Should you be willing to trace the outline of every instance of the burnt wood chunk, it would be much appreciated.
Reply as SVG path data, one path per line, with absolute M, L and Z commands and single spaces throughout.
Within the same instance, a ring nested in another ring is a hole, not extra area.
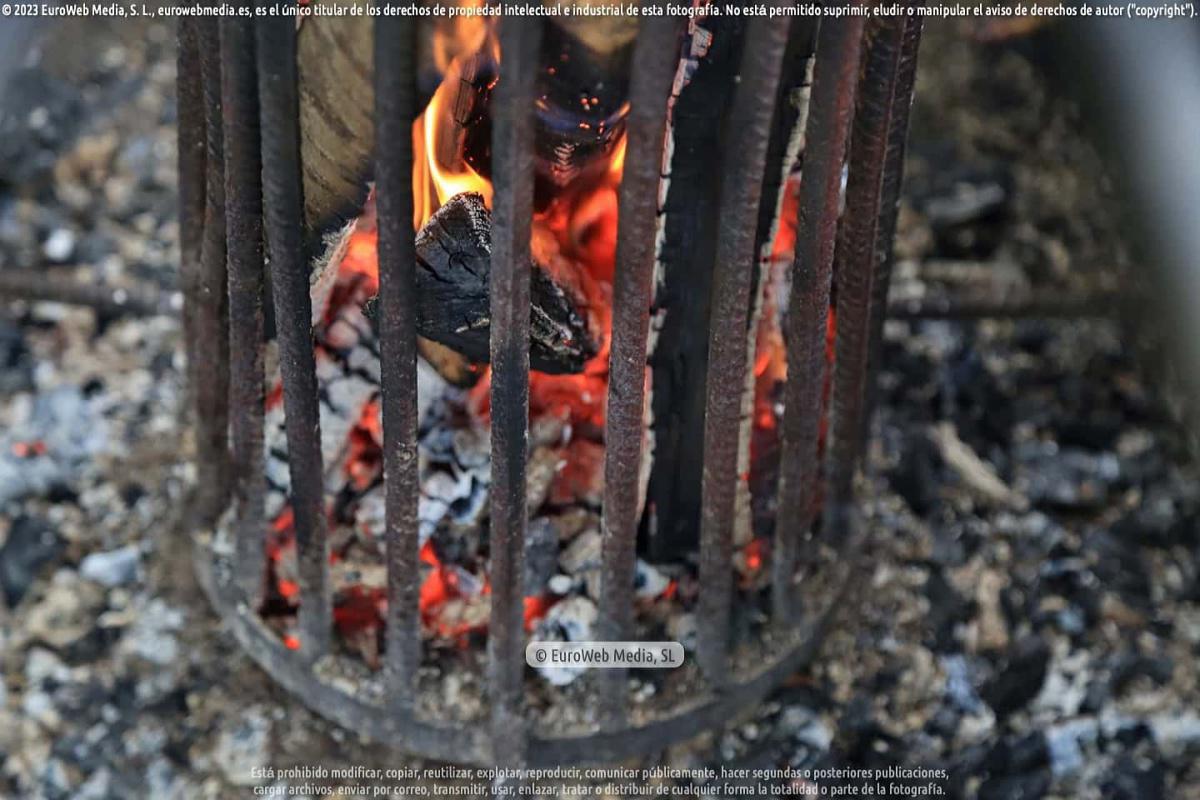
M 693 60 L 687 82 L 676 90 L 671 120 L 672 156 L 668 171 L 662 236 L 657 253 L 660 277 L 655 296 L 656 343 L 650 354 L 653 462 L 648 484 L 642 534 L 646 556 L 653 561 L 682 560 L 697 547 L 700 514 L 705 398 L 708 375 L 709 329 L 717 235 L 722 223 L 717 206 L 723 172 L 719 167 L 730 133 L 727 115 L 739 79 L 738 71 L 746 41 L 746 18 L 711 19 L 705 24 L 712 37 L 709 47 Z M 795 155 L 792 138 L 806 101 L 801 102 L 808 64 L 814 45 L 814 24 L 799 21 L 793 26 L 776 95 L 754 251 L 761 253 L 777 225 L 784 179 Z M 723 380 L 743 391 L 741 376 L 719 376 Z M 752 274 L 752 294 L 757 294 L 761 275 Z
M 488 363 L 490 327 L 491 215 L 480 194 L 464 193 L 451 198 L 429 220 L 416 237 L 418 334 L 459 352 L 475 363 Z M 562 279 L 554 279 L 543 265 L 533 261 L 530 291 L 530 364 L 532 369 L 555 374 L 580 372 L 586 362 L 598 352 L 596 337 L 589 329 L 586 315 L 579 310 L 583 299 Z

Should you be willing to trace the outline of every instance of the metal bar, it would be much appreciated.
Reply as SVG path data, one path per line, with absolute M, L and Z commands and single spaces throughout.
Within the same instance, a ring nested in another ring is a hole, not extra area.
M 633 599 L 640 493 L 647 368 L 647 344 L 652 294 L 660 176 L 662 171 L 668 99 L 679 58 L 680 23 L 671 17 L 648 18 L 641 23 L 633 57 L 627 124 L 627 147 L 618 207 L 619 223 L 613 287 L 602 531 L 602 577 L 598 627 L 602 639 L 615 641 L 629 638 L 633 629 Z M 611 730 L 624 724 L 626 713 L 626 669 L 599 670 L 598 710 Z
M 199 266 L 198 259 L 183 256 L 181 251 L 181 284 L 184 288 L 184 295 L 173 291 L 161 291 L 156 287 L 140 285 L 126 287 L 80 282 L 64 275 L 30 270 L 0 270 L 0 297 L 28 300 L 40 300 L 88 307 L 107 317 L 173 315 L 179 313 L 180 300 L 186 300 L 183 310 L 185 332 L 189 332 L 193 324 L 196 272 Z M 190 352 L 196 343 L 189 337 L 187 343 Z M 181 223 L 181 229 L 192 225 L 190 221 Z
M 195 312 L 199 305 L 199 266 L 205 206 L 205 128 L 196 18 L 181 17 L 177 31 L 177 133 L 180 233 L 180 285 L 185 301 L 183 312 L 183 327 L 188 355 L 189 392 L 193 393 L 198 383 L 196 372 L 200 359 L 196 350 L 202 345 L 196 333 Z M 15 290 L 25 294 L 23 286 Z M 7 276 L 12 273 L 5 271 L 0 276 Z
M 731 386 L 742 387 L 747 366 L 747 335 L 752 273 L 756 267 L 755 236 L 772 111 L 790 25 L 755 17 L 748 25 L 739 85 L 730 110 L 718 216 L 721 227 L 718 233 L 709 335 L 708 379 L 706 389 L 700 537 L 700 582 L 704 588 L 699 601 L 700 626 L 697 647 L 697 659 L 710 684 L 718 689 L 728 681 L 730 619 L 733 589 L 731 564 L 737 483 L 742 479 L 737 472 L 742 400 L 739 390 L 730 391 Z
M 527 737 L 521 712 L 522 682 L 525 666 L 523 654 L 523 550 L 527 520 L 526 471 L 528 432 L 530 246 L 533 193 L 533 112 L 541 26 L 507 16 L 498 25 L 502 68 L 493 106 L 492 167 L 495 188 L 490 286 L 491 308 L 491 442 L 492 464 L 490 538 L 492 601 L 489 634 L 489 678 L 494 759 L 499 766 L 514 767 L 524 762 Z
M 814 521 L 819 475 L 818 456 L 821 410 L 826 369 L 826 334 L 843 167 L 858 75 L 864 18 L 853 16 L 834 24 L 820 25 L 806 137 L 797 240 L 786 326 L 788 377 L 785 387 L 785 410 L 781 427 L 783 443 L 778 508 L 772 559 L 773 612 L 777 624 L 790 627 L 796 624 L 793 581 L 799 543 Z
M 260 96 L 264 198 L 285 413 L 295 537 L 298 557 L 301 596 L 299 625 L 302 655 L 314 660 L 326 652 L 330 643 L 332 607 L 328 576 L 328 547 L 324 509 L 317 387 L 311 326 L 312 313 L 309 289 L 309 260 L 303 240 L 304 224 L 299 138 L 296 33 L 293 23 L 264 15 L 255 22 Z M 279 16 L 287 16 L 288 4 L 278 3 Z M 269 8 L 274 0 L 259 0 Z
M 265 557 L 264 372 L 263 348 L 264 336 L 264 273 L 262 235 L 261 151 L 253 21 L 249 18 L 224 17 L 219 20 L 223 69 L 222 92 L 224 127 L 226 220 L 228 268 L 230 359 L 231 471 L 236 523 L 236 565 L 238 581 L 251 608 L 257 608 L 265 575 Z M 238 8 L 251 9 L 250 0 L 239 0 Z
M 829 455 L 829 498 L 825 511 L 825 530 L 836 537 L 849 522 L 855 470 L 863 447 L 869 358 L 871 303 L 883 228 L 884 203 L 895 203 L 895 197 L 884 198 L 885 187 L 899 187 L 886 174 L 889 136 L 900 106 L 909 104 L 910 96 L 899 97 L 897 93 L 910 16 L 875 16 L 868 21 L 858 97 L 852 133 L 845 209 L 837 246 L 836 339 Z M 891 241 L 882 243 L 883 250 L 890 250 Z
M 895 109 L 888 132 L 881 195 L 881 217 L 875 249 L 875 269 L 870 302 L 866 400 L 863 413 L 863 425 L 869 427 L 876 400 L 877 376 L 882 354 L 883 327 L 887 314 L 888 294 L 894 261 L 893 250 L 899 207 L 899 201 L 920 38 L 923 22 L 919 17 L 908 17 L 900 46 L 901 50 L 895 89 Z
M 206 153 L 205 212 L 194 318 L 196 341 L 192 352 L 196 357 L 194 395 L 196 410 L 197 484 L 197 512 L 202 524 L 212 524 L 222 511 L 228 496 L 228 361 L 229 349 L 227 316 L 224 172 L 219 37 L 216 19 L 202 19 L 197 24 L 197 40 L 203 87 Z
M 412 187 L 413 153 L 412 125 L 416 116 L 417 32 L 415 19 L 381 15 L 375 18 L 376 190 L 379 242 L 378 247 L 383 429 L 384 441 L 388 607 L 386 637 L 389 701 L 410 709 L 421 655 L 418 608 L 419 580 L 417 409 L 416 293 Z

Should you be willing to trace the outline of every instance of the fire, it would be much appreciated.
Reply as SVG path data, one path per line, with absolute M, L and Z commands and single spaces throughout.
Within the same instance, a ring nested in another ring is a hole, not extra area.
M 597 353 L 578 375 L 553 375 L 531 372 L 529 397 L 531 418 L 552 417 L 564 421 L 563 467 L 551 487 L 550 502 L 561 507 L 581 502 L 596 505 L 602 492 L 612 286 L 618 226 L 618 192 L 623 174 L 626 144 L 623 134 L 604 158 L 565 185 L 538 184 L 530 250 L 538 264 L 556 276 L 566 274 L 581 293 L 580 308 L 601 340 Z M 499 52 L 490 17 L 460 16 L 438 22 L 433 43 L 433 59 L 444 78 L 413 127 L 414 229 L 419 230 L 443 203 L 462 192 L 477 192 L 491 208 L 489 101 L 499 78 Z M 422 545 L 419 614 L 425 636 L 458 643 L 486 630 L 492 591 L 483 565 L 467 567 L 441 561 L 431 540 Z M 756 335 L 752 454 L 777 437 L 777 403 L 787 368 L 771 266 L 764 263 L 767 298 Z M 349 238 L 327 306 L 326 325 L 346 306 L 360 305 L 378 292 L 377 236 L 372 202 Z M 362 493 L 382 476 L 382 434 L 379 399 L 368 402 L 351 431 L 343 469 L 349 486 Z M 345 639 L 373 638 L 381 630 L 386 614 L 386 591 L 363 586 L 340 592 L 335 604 L 334 624 Z M 299 600 L 299 585 L 278 571 L 284 551 L 295 546 L 291 510 L 285 508 L 272 524 L 269 547 L 276 606 L 294 609 Z M 779 231 L 764 262 L 779 263 L 791 259 L 795 240 L 796 184 L 789 181 Z M 483 367 L 466 403 L 478 423 L 490 418 L 490 368 Z M 524 598 L 524 624 L 531 630 L 558 599 L 551 595 Z M 764 554 L 757 539 L 740 554 L 752 574 L 762 570 Z M 280 404 L 282 398 L 277 384 L 267 398 L 268 409 Z M 663 596 L 674 597 L 679 585 L 673 579 Z M 299 647 L 295 635 L 287 635 L 285 646 Z M 476 6 L 483 0 L 462 0 Z
M 492 184 L 471 166 L 466 150 L 466 129 L 454 119 L 456 111 L 461 116 L 469 112 L 459 97 L 468 97 L 476 91 L 475 84 L 484 55 L 464 55 L 453 59 L 445 70 L 444 78 L 422 115 L 414 122 L 413 133 L 415 158 L 413 174 L 414 228 L 419 230 L 440 205 L 455 195 L 465 192 L 481 193 L 490 209 L 492 198 Z M 485 80 L 479 91 L 489 93 L 496 80 Z

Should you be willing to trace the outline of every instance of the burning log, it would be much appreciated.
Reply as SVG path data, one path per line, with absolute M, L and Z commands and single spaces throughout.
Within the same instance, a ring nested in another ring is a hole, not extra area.
M 325 238 L 362 213 L 368 198 L 374 148 L 372 64 L 372 17 L 366 14 L 333 18 L 307 17 L 297 38 L 300 86 L 301 150 L 306 225 L 310 250 L 315 254 L 327 249 Z M 548 26 L 543 41 L 537 91 L 545 100 L 536 111 L 534 142 L 540 194 L 545 195 L 595 168 L 603 170 L 622 137 L 626 113 L 629 70 L 636 19 L 623 15 L 564 18 Z M 490 176 L 491 92 L 498 68 L 487 45 L 474 55 L 454 49 L 468 42 L 444 41 L 443 57 L 456 52 L 461 70 L 449 111 L 461 138 L 459 156 L 480 175 Z M 423 21 L 421 42 L 433 41 L 433 22 Z M 441 60 L 427 49 L 439 49 L 431 43 L 419 54 L 425 63 Z M 561 0 L 544 0 L 551 6 Z
M 651 406 L 652 467 L 647 487 L 644 542 L 652 560 L 677 560 L 696 547 L 700 516 L 705 390 L 708 379 L 708 329 L 713 301 L 713 276 L 717 238 L 722 222 L 717 211 L 723 171 L 711 168 L 722 159 L 730 133 L 724 119 L 737 85 L 743 48 L 756 46 L 747 40 L 745 19 L 709 17 L 692 31 L 689 50 L 674 85 L 666 195 L 661 210 L 661 235 L 656 255 L 657 280 L 650 355 L 652 373 Z M 768 254 L 778 227 L 787 175 L 802 155 L 809 58 L 813 50 L 813 26 L 806 22 L 793 31 L 785 57 L 771 130 L 755 251 Z M 761 257 L 752 278 L 751 307 L 747 309 L 749 348 L 753 348 L 757 324 L 763 312 L 763 293 L 770 276 Z M 739 448 L 739 473 L 749 473 L 750 410 L 753 399 L 753 384 L 730 389 L 743 392 L 743 417 Z M 749 539 L 749 489 L 739 485 L 737 542 Z
M 490 330 L 489 287 L 491 256 L 491 217 L 480 194 L 465 193 L 455 196 L 438 210 L 417 235 L 417 325 L 420 336 L 445 346 L 476 363 L 488 363 Z M 584 294 L 566 271 L 534 261 L 531 282 L 530 363 L 533 370 L 556 374 L 581 372 L 586 362 L 598 352 L 597 336 L 592 332 L 583 304 Z M 374 306 L 367 313 L 374 318 Z

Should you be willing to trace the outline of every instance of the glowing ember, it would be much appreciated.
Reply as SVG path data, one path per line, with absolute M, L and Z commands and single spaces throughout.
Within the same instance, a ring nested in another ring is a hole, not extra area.
M 14 456 L 18 458 L 30 458 L 45 455 L 48 451 L 46 443 L 40 439 L 28 442 L 16 442 L 12 444 L 11 449 Z
M 602 333 L 599 350 L 578 375 L 530 374 L 530 418 L 561 421 L 561 467 L 550 484 L 547 502 L 555 507 L 598 506 L 603 493 L 604 433 L 607 394 L 611 295 L 618 225 L 618 190 L 623 174 L 625 143 L 623 135 L 605 159 L 546 196 L 540 196 L 532 227 L 531 249 L 538 264 L 582 293 L 580 311 L 588 315 L 591 330 Z M 482 17 L 460 17 L 438 23 L 433 54 L 444 79 L 414 126 L 414 225 L 418 230 L 443 203 L 463 192 L 478 192 L 490 208 L 493 193 L 483 140 L 491 128 L 477 128 L 496 79 L 499 55 L 489 22 Z M 780 291 L 772 265 L 791 261 L 795 240 L 797 182 L 789 182 L 777 235 L 764 264 L 764 301 L 755 339 L 751 465 L 759 464 L 757 454 L 777 439 L 777 405 L 787 366 L 779 317 Z M 482 557 L 440 559 L 431 538 L 422 545 L 419 614 L 425 636 L 464 645 L 470 636 L 486 630 L 492 593 Z M 378 292 L 377 236 L 372 202 L 349 237 L 317 325 L 317 345 L 323 354 L 336 359 L 340 346 L 336 326 Z M 379 398 L 366 401 L 346 436 L 344 460 L 328 468 L 345 479 L 345 492 L 363 494 L 382 479 L 383 443 Z M 386 616 L 386 589 L 364 585 L 341 588 L 335 597 L 334 620 L 339 634 L 369 655 Z M 265 601 L 274 609 L 294 610 L 300 599 L 299 584 L 286 572 L 296 553 L 291 508 L 284 507 L 273 521 L 268 543 L 273 594 Z M 465 400 L 471 426 L 485 428 L 490 418 L 490 368 L 484 366 Z M 560 599 L 551 594 L 524 598 L 524 626 L 530 631 Z M 764 540 L 754 539 L 739 555 L 744 574 L 761 572 L 764 564 Z M 282 404 L 281 384 L 275 384 L 267 396 L 268 411 Z M 675 598 L 680 586 L 673 578 L 658 598 Z M 342 524 L 330 503 L 330 530 Z M 295 635 L 285 636 L 286 647 L 300 647 Z

